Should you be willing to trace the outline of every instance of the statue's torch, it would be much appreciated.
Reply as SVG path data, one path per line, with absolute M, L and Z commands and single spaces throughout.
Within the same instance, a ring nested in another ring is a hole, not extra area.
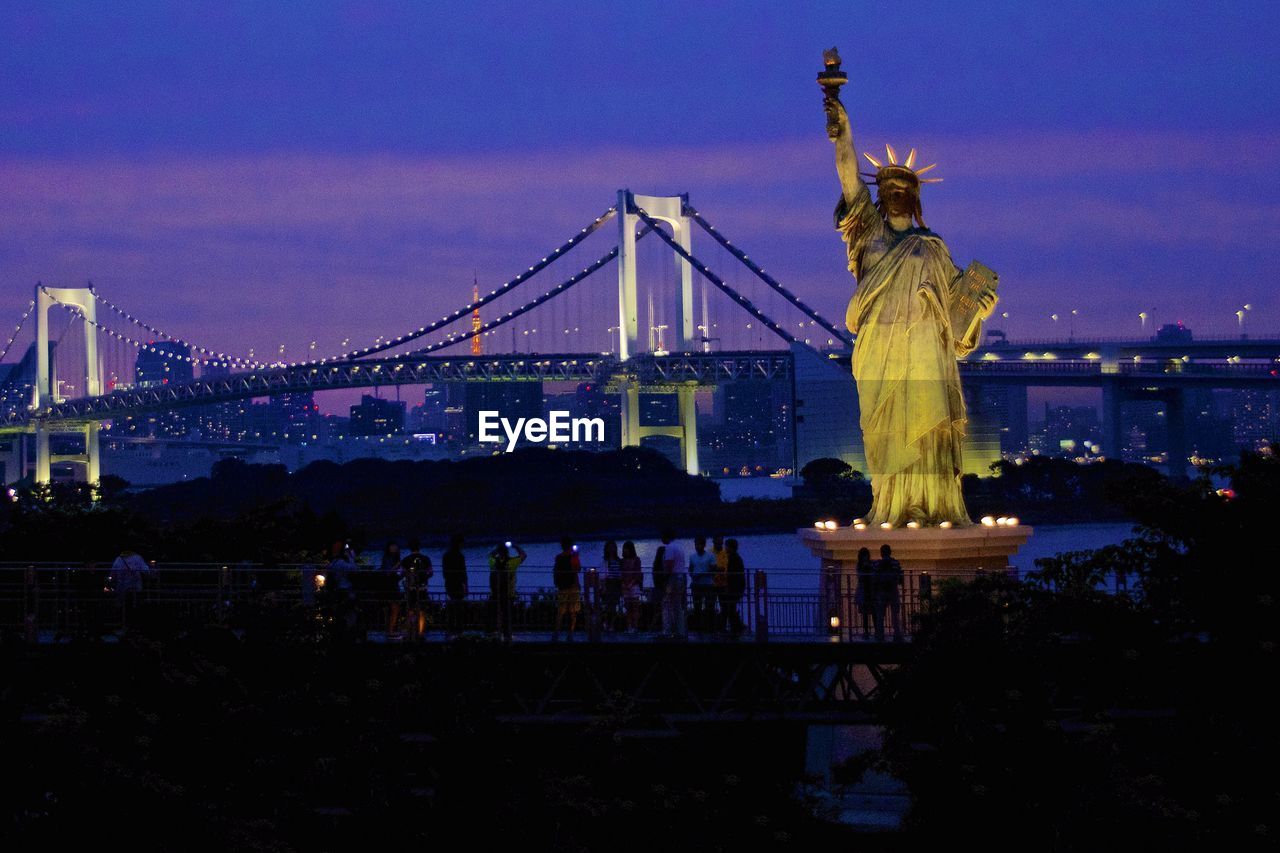
M 848 77 L 846 73 L 840 70 L 842 60 L 836 47 L 823 51 L 824 69 L 817 74 L 817 80 L 824 93 L 827 118 L 827 132 L 830 139 L 835 140 L 839 135 L 840 128 L 837 109 L 840 87 L 848 82 Z

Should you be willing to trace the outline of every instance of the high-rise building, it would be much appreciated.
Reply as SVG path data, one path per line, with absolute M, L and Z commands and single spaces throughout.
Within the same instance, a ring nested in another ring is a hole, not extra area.
M 350 434 L 360 436 L 392 435 L 402 433 L 404 429 L 406 410 L 406 404 L 401 401 L 384 400 L 368 395 L 363 395 L 361 403 L 350 408 Z
M 153 341 L 142 346 L 139 350 L 135 364 L 135 380 L 138 387 L 150 387 L 158 385 L 188 383 L 194 380 L 194 365 L 190 360 L 191 350 L 189 346 L 175 341 Z
M 1124 458 L 1130 461 L 1150 461 L 1167 450 L 1168 444 L 1167 404 L 1160 400 L 1131 400 L 1124 403 L 1122 407 L 1122 423 L 1125 427 L 1127 440 L 1124 450 Z
M 713 407 L 721 416 L 719 423 L 700 430 L 700 443 L 705 446 L 705 467 L 709 470 L 726 469 L 737 471 L 745 466 L 750 470 L 771 471 L 792 465 L 792 389 L 789 381 L 744 380 L 724 383 L 713 394 Z
M 577 385 L 572 411 L 573 417 L 600 418 L 604 421 L 604 441 L 594 447 L 601 449 L 619 447 L 621 442 L 621 401 L 619 393 L 608 393 L 602 383 L 584 382 Z
M 451 426 L 450 432 L 457 430 L 455 441 L 467 446 L 479 445 L 479 412 L 484 411 L 495 411 L 513 423 L 519 418 L 538 418 L 543 416 L 543 384 L 536 381 L 500 381 L 496 382 L 449 382 L 446 388 L 446 418 Z
M 145 388 L 171 384 L 184 384 L 194 381 L 194 366 L 190 359 L 191 347 L 174 341 L 153 341 L 141 346 L 136 357 L 134 374 L 137 387 Z M 196 423 L 192 410 L 174 409 L 136 415 L 128 415 L 112 420 L 107 434 L 124 436 L 176 438 L 188 434 Z
M 1256 450 L 1280 438 L 1280 412 L 1277 405 L 1278 394 L 1268 391 L 1238 390 L 1231 393 L 1230 416 L 1232 424 L 1232 439 L 1237 448 Z
M 448 406 L 447 392 L 443 385 L 428 385 L 424 391 L 424 396 L 418 428 L 422 432 L 434 433 L 438 435 L 448 432 L 447 410 Z
M 1088 447 L 1101 441 L 1101 426 L 1097 408 L 1090 406 L 1060 406 L 1052 407 L 1046 402 L 1045 407 L 1045 419 L 1041 429 L 1044 438 L 1043 447 L 1048 454 L 1080 455 Z
M 315 402 L 313 392 L 302 392 L 275 395 L 271 396 L 268 404 L 274 411 L 272 420 L 278 423 L 283 432 L 280 437 L 290 442 L 307 441 L 314 435 L 318 436 L 317 429 L 320 418 L 319 406 Z

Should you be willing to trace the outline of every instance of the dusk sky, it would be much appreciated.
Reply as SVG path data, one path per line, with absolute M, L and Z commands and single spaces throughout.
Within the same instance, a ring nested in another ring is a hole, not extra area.
M 1244 302 L 1251 334 L 1280 332 L 1274 272 L 1280 265 L 1280 49 L 1280 13 L 1269 3 L 539 3 L 47 3 L 7 2 L 0 9 L 0 274 L 0 322 L 17 322 L 35 283 L 95 282 L 105 295 L 162 328 L 236 352 L 303 351 L 315 339 L 320 353 L 416 327 L 467 301 L 474 270 L 484 290 L 517 274 L 609 206 L 621 186 L 645 193 L 690 193 L 694 205 L 781 281 L 837 323 L 854 286 L 830 214 L 839 191 L 815 78 L 823 48 L 839 45 L 851 81 L 843 92 L 860 150 L 916 147 L 946 181 L 925 188 L 924 213 L 962 266 L 975 257 L 998 270 L 1010 337 L 1055 335 L 1051 314 L 1079 310 L 1076 334 L 1137 334 L 1139 310 L 1207 332 L 1232 333 Z M 606 250 L 617 231 L 610 228 L 576 264 L 543 280 L 548 287 Z M 601 273 L 596 300 L 616 298 L 616 275 Z M 695 233 L 695 252 L 725 262 Z

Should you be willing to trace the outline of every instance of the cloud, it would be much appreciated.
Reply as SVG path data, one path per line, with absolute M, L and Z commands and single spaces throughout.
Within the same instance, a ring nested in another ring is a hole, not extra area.
M 612 203 L 618 186 L 651 192 L 687 192 L 707 217 L 804 298 L 838 319 L 850 286 L 829 217 L 838 189 L 828 142 L 806 139 L 684 147 L 605 146 L 443 156 L 289 153 L 167 157 L 149 160 L 10 158 L 0 160 L 0 273 L 6 283 L 0 314 L 17 315 L 25 305 L 31 281 L 93 279 L 139 313 L 225 347 L 237 341 L 262 350 L 283 339 L 296 348 L 310 339 L 369 338 L 402 330 L 466 298 L 473 270 L 487 287 L 506 279 L 575 232 Z M 1061 281 L 1072 280 L 1081 301 L 1118 299 L 1110 279 L 1123 276 L 1153 289 L 1172 281 L 1163 298 L 1202 298 L 1189 282 L 1213 273 L 1221 301 L 1253 301 L 1260 325 L 1274 308 L 1255 282 L 1279 260 L 1280 206 L 1273 201 L 1279 167 L 1268 159 L 1280 136 L 1262 133 L 1122 132 L 939 135 L 915 141 L 925 163 L 938 158 L 944 183 L 927 188 L 926 211 L 931 224 L 947 237 L 958 259 L 976 255 L 999 263 L 1029 303 L 1059 299 Z M 610 247 L 611 227 L 581 251 L 582 264 Z M 1231 197 L 1202 190 L 1215 177 L 1238 181 Z M 892 139 L 902 152 L 901 142 L 870 127 L 858 140 Z M 711 252 L 707 240 L 694 237 L 698 253 Z M 1150 300 L 1130 287 L 1133 300 Z

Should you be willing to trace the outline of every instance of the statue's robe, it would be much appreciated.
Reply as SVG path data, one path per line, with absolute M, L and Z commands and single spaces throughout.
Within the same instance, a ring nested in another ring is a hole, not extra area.
M 971 525 L 959 486 L 966 418 L 956 357 L 971 348 L 973 341 L 957 341 L 949 323 L 949 286 L 959 273 L 943 240 L 928 229 L 914 227 L 900 233 L 891 228 L 875 206 L 865 184 L 861 184 L 852 205 L 841 199 L 835 213 L 836 224 L 847 246 L 849 265 L 858 285 L 846 312 L 846 327 L 856 335 L 852 364 L 858 392 L 865 454 L 874 497 L 868 522 L 901 525 L 913 520 L 929 525 L 947 521 L 957 525 Z

